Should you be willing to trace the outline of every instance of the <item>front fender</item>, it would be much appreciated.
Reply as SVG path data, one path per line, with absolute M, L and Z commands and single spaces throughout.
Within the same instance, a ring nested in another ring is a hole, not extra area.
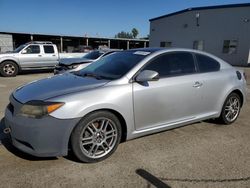
M 19 61 L 17 57 L 9 56 L 2 56 L 4 57 L 0 57 L 0 63 L 3 63 L 5 61 L 12 61 L 15 62 L 20 68 L 20 64 Z
M 91 112 L 98 110 L 109 109 L 117 112 L 122 115 L 126 123 L 127 127 L 127 131 L 128 133 L 133 131 L 135 127 L 134 124 L 133 103 L 132 92 L 132 84 L 128 84 L 112 86 L 106 86 L 87 91 L 84 91 L 77 93 L 49 99 L 51 101 L 66 102 L 63 106 L 57 110 L 51 113 L 50 115 L 56 118 L 61 119 L 82 118 Z

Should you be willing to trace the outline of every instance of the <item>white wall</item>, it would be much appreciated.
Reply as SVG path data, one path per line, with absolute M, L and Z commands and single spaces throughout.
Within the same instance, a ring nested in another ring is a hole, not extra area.
M 12 35 L 6 34 L 0 34 L 0 52 L 13 51 L 13 40 Z
M 150 47 L 159 47 L 161 41 L 168 41 L 172 42 L 172 46 L 176 47 L 193 48 L 193 42 L 196 40 L 204 40 L 204 50 L 213 54 L 225 60 L 234 65 L 247 65 L 249 53 L 250 45 L 250 7 L 237 7 L 235 8 L 207 9 L 201 10 L 193 10 L 163 18 L 151 21 L 150 26 Z M 238 40 L 238 44 L 237 53 L 233 54 L 228 54 L 222 53 L 223 45 L 224 40 Z M 199 21 L 199 26 L 196 25 L 196 15 L 198 12 L 200 16 Z

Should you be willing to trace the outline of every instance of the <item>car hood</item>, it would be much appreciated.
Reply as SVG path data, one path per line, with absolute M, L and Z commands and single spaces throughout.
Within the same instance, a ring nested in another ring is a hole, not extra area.
M 32 100 L 45 100 L 58 96 L 76 92 L 95 88 L 100 87 L 104 85 L 110 81 L 106 80 L 98 80 L 94 78 L 90 77 L 82 77 L 69 73 L 65 73 L 67 74 L 58 75 L 35 81 L 27 84 L 16 89 L 13 93 L 14 98 L 18 100 L 19 102 L 24 103 L 25 103 Z
M 8 56 L 14 56 L 19 53 L 16 53 L 12 52 L 14 53 L 10 52 L 8 53 L 0 53 L 0 58 Z
M 82 58 L 63 58 L 62 60 L 61 58 L 59 64 L 67 65 L 78 64 L 84 63 L 88 63 L 93 61 L 92 59 Z

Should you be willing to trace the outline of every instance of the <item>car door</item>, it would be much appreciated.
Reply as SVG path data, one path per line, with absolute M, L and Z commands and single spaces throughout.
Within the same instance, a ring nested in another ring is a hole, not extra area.
M 36 44 L 33 44 L 29 45 L 25 48 L 19 53 L 19 61 L 23 69 L 24 68 L 30 68 L 39 67 L 41 62 L 42 54 L 41 48 L 40 45 Z
M 58 62 L 58 55 L 56 53 L 55 46 L 51 45 L 43 45 L 43 53 L 44 51 L 42 58 L 41 58 L 43 62 L 41 62 L 42 66 L 45 67 L 54 67 Z
M 227 85 L 231 83 L 228 82 L 227 76 L 228 76 L 227 72 L 221 72 L 220 69 L 220 63 L 216 60 L 213 58 L 203 54 L 200 54 L 196 53 L 195 55 L 199 71 L 199 75 L 200 75 L 202 79 L 201 80 L 203 84 L 201 88 L 202 96 L 200 113 L 202 114 L 213 115 L 217 113 L 220 107 L 220 103 L 221 99 L 225 97 L 225 93 L 227 92 L 227 88 L 231 86 Z
M 145 83 L 141 83 L 133 82 L 133 91 L 134 113 L 136 129 L 139 130 L 181 121 L 187 121 L 191 119 L 194 119 L 199 112 L 199 104 L 201 100 L 199 80 L 200 78 L 196 73 L 196 69 L 192 53 L 187 52 L 171 52 L 158 56 L 145 65 L 141 70 L 153 70 L 158 72 L 160 77 L 159 81 L 152 81 Z

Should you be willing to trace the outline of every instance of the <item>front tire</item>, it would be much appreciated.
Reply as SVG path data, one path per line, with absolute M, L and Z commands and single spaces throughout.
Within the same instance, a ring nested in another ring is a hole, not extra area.
M 221 114 L 219 120 L 224 124 L 231 124 L 236 121 L 237 117 L 238 118 L 241 108 L 241 104 L 242 102 L 238 94 L 236 93 L 231 93 L 226 99 L 223 106 Z
M 121 139 L 121 125 L 119 119 L 113 114 L 107 111 L 98 111 L 90 114 L 83 118 L 78 124 L 73 131 L 71 135 L 71 140 L 72 150 L 75 155 L 80 161 L 90 163 L 97 162 L 103 160 L 107 158 L 116 150 Z
M 18 68 L 17 64 L 11 61 L 4 61 L 4 62 L 0 64 L 0 74 L 4 77 L 14 77 L 16 76 L 18 72 Z

